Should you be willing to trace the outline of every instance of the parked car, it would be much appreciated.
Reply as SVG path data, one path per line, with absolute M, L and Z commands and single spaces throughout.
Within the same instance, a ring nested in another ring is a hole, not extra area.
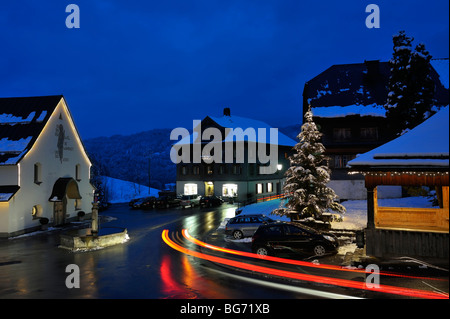
M 200 205 L 201 207 L 205 207 L 220 206 L 223 202 L 224 201 L 220 198 L 216 196 L 202 196 L 200 200 Z
M 150 209 L 155 208 L 156 204 L 156 197 L 152 196 L 145 198 L 143 202 L 142 200 L 141 207 L 139 208 L 144 209 Z
M 188 206 L 192 208 L 196 206 L 200 206 L 200 200 L 201 196 L 197 195 L 182 195 L 181 198 L 180 204 L 182 208 L 184 208 Z
M 250 237 L 254 234 L 258 227 L 264 224 L 276 222 L 263 214 L 256 214 L 252 215 L 248 215 L 242 215 L 231 218 L 228 222 L 225 229 L 225 234 L 233 236 L 233 238 L 238 239 L 245 237 Z
M 156 199 L 155 206 L 161 208 L 167 208 L 172 207 L 179 206 L 181 201 L 177 196 L 163 195 L 165 196 L 161 196 Z
M 135 198 L 131 200 L 130 199 L 129 205 L 132 209 L 134 205 L 137 201 L 142 200 L 142 198 Z
M 136 201 L 132 204 L 132 207 L 135 209 L 150 209 L 155 207 L 156 198 L 154 196 L 150 196 L 150 197 L 141 198 Z
M 329 253 L 337 253 L 338 243 L 336 236 L 328 233 L 323 233 L 295 222 L 279 222 L 276 223 L 261 225 L 254 234 L 252 238 L 252 251 L 257 254 L 262 255 L 275 255 L 281 253 L 294 254 L 313 255 L 322 256 Z

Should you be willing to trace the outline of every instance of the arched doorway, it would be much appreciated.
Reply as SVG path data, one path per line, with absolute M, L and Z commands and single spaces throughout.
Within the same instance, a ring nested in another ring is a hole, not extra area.
M 50 202 L 53 202 L 53 225 L 56 226 L 64 224 L 66 222 L 67 206 L 67 199 L 80 199 L 82 198 L 79 192 L 78 185 L 75 179 L 71 178 L 59 178 L 55 183 L 53 187 L 52 193 L 49 199 Z

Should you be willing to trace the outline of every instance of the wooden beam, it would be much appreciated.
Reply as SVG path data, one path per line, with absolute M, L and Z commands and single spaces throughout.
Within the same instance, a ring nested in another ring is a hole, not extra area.
M 449 175 L 427 175 L 424 173 L 419 172 L 416 174 L 403 173 L 383 172 L 372 172 L 365 175 L 365 184 L 366 188 L 373 188 L 379 185 L 391 185 L 414 186 L 449 186 Z

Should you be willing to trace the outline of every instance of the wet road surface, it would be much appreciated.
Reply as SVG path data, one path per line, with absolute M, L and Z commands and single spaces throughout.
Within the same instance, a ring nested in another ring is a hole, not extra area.
M 195 245 L 184 240 L 181 235 L 181 229 L 188 229 L 192 236 L 200 239 L 206 236 L 213 242 L 222 237 L 216 230 L 224 218 L 234 216 L 235 206 L 226 204 L 218 208 L 208 209 L 204 208 L 182 209 L 131 210 L 125 205 L 114 206 L 100 215 L 113 219 L 99 227 L 126 227 L 131 239 L 123 244 L 92 251 L 74 252 L 59 248 L 59 237 L 57 231 L 0 241 L 0 298 L 127 298 L 140 299 L 144 298 L 159 299 L 251 299 L 327 298 L 343 298 L 347 297 L 380 298 L 380 294 L 372 294 L 365 291 L 339 287 L 330 287 L 322 284 L 304 283 L 292 285 L 291 281 L 270 278 L 236 270 L 231 267 L 181 253 L 165 244 L 161 237 L 163 230 L 167 230 L 174 241 L 193 249 Z M 80 270 L 80 288 L 67 289 L 66 280 L 69 275 L 65 268 L 71 264 L 77 265 Z M 324 271 L 295 266 L 282 266 L 283 269 L 311 275 Z M 232 249 L 249 250 L 249 244 L 227 242 L 226 247 Z M 365 278 L 364 274 L 346 273 L 344 279 L 361 281 Z M 241 262 L 243 257 L 232 257 Z M 395 283 L 395 277 L 389 283 Z M 446 284 L 448 292 L 448 277 Z M 260 265 L 265 263 L 255 262 Z

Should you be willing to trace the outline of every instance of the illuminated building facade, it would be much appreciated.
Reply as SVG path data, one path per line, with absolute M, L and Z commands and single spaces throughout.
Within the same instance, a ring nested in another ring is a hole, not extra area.
M 64 97 L 60 96 L 21 97 L 17 98 L 0 98 L 0 237 L 9 237 L 36 230 L 40 228 L 41 220 L 48 219 L 49 225 L 58 226 L 77 218 L 79 212 L 90 214 L 92 205 L 94 188 L 90 183 L 90 171 L 91 163 L 86 153 L 76 128 Z
M 227 130 L 241 130 L 245 132 L 257 132 L 261 129 L 268 135 L 271 127 L 264 122 L 232 115 L 227 107 L 222 117 L 206 117 L 200 122 L 202 135 L 209 128 L 214 128 L 223 133 L 220 141 L 222 153 L 220 157 L 220 162 L 207 163 L 205 155 L 197 163 L 193 161 L 177 163 L 177 179 L 176 188 L 178 194 L 210 196 L 220 196 L 226 200 L 230 199 L 241 202 L 251 202 L 265 198 L 282 194 L 284 177 L 285 172 L 289 166 L 289 157 L 296 142 L 280 132 L 277 133 L 276 153 L 272 154 L 274 163 L 275 171 L 269 174 L 262 173 L 261 168 L 267 165 L 254 156 L 255 161 L 249 160 L 253 155 L 258 154 L 258 148 L 263 147 L 268 155 L 271 141 L 267 135 L 264 143 L 257 140 L 260 136 L 255 136 L 256 148 L 252 149 L 249 145 L 253 138 L 245 133 L 237 137 L 238 141 L 242 136 L 243 160 L 237 160 L 238 147 L 235 139 L 231 138 Z M 189 144 L 192 155 L 193 145 L 192 135 L 180 141 L 174 145 Z M 232 160 L 227 161 L 225 153 L 227 149 L 227 144 L 232 144 Z M 202 150 L 211 141 L 200 142 Z M 181 151 L 178 156 L 182 157 Z

